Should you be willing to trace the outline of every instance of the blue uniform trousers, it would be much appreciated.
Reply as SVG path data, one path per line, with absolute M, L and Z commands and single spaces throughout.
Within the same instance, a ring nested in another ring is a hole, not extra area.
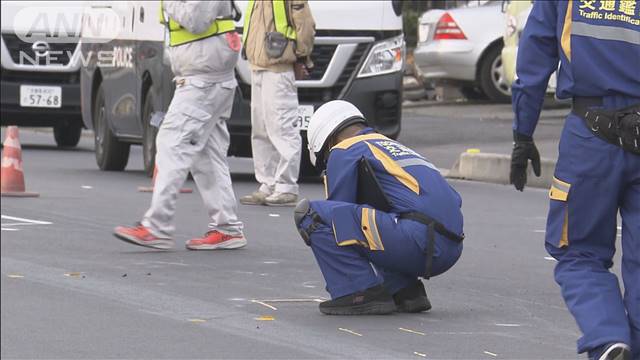
M 418 277 L 425 275 L 426 264 L 427 226 L 410 220 L 397 219 L 397 214 L 375 211 L 375 222 L 384 250 L 371 250 L 367 247 L 361 228 L 362 205 L 333 201 L 313 201 L 311 206 L 325 222 L 311 234 L 311 247 L 327 284 L 326 288 L 333 299 L 354 293 L 382 283 L 391 295 L 416 281 Z M 436 233 L 433 263 L 431 269 L 431 276 L 441 274 L 455 264 L 461 253 L 463 246 Z M 354 241 L 350 241 L 351 245 L 338 245 L 334 229 L 338 232 L 354 233 Z M 306 228 L 311 220 L 307 216 L 301 225 Z
M 555 271 L 555 277 L 567 305 L 583 334 L 578 343 L 578 352 L 588 351 L 609 342 L 624 342 L 632 347 L 635 359 L 640 359 L 640 157 L 607 142 L 594 135 L 581 118 L 571 113 L 567 118 L 560 142 L 554 185 L 559 181 L 561 190 L 554 195 L 555 188 L 551 189 L 551 201 L 547 225 L 546 246 L 548 252 L 558 261 Z M 622 219 L 622 276 L 625 290 L 623 297 L 616 275 L 609 271 L 615 251 L 618 210 Z

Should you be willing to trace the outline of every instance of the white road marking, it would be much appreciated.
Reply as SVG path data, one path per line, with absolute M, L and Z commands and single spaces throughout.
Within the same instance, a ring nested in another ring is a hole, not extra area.
M 280 214 L 271 213 L 270 212 L 269 217 L 280 217 Z
M 19 231 L 19 229 L 7 228 L 1 227 L 0 230 L 3 231 Z
M 487 351 L 484 351 L 484 354 L 491 355 L 489 356 L 497 357 L 497 354 Z
M 402 331 L 419 335 L 425 336 L 426 334 L 422 332 L 413 330 L 400 327 L 398 330 Z
M 279 264 L 279 262 L 277 261 L 264 261 L 263 264 Z
M 0 215 L 0 218 L 9 220 L 18 221 L 22 223 L 26 223 L 42 225 L 49 225 L 54 224 L 51 222 L 22 218 L 4 215 Z
M 552 261 L 557 261 L 555 258 L 551 257 L 544 257 L 545 260 Z
M 277 311 L 277 308 L 271 305 L 259 300 L 251 300 L 252 303 L 256 303 L 262 305 L 275 311 Z
M 421 357 L 426 357 L 427 355 L 423 353 L 415 352 L 414 350 L 414 354 Z
M 84 189 L 93 189 L 93 187 L 91 186 L 86 185 L 82 185 L 81 188 Z
M 338 328 L 339 331 L 341 331 L 349 333 L 353 335 L 359 336 L 362 337 L 363 335 L 359 333 L 353 331 L 345 328 Z
M 495 326 L 506 327 L 519 327 L 522 325 L 518 324 L 504 323 L 496 323 Z

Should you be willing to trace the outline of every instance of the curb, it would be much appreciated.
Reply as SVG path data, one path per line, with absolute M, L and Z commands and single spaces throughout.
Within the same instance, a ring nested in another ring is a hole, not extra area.
M 447 178 L 471 180 L 485 182 L 507 185 L 509 184 L 509 179 L 511 160 L 511 155 L 488 153 L 465 153 L 460 154 L 459 158 L 452 168 L 446 176 Z M 527 182 L 526 186 L 530 187 L 545 188 L 550 188 L 552 181 L 556 163 L 555 159 L 541 158 L 541 177 L 536 177 L 533 173 L 531 166 L 528 166 Z

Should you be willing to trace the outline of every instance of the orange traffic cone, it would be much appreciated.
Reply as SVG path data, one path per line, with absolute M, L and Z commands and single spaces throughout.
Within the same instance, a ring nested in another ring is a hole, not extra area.
M 139 186 L 138 189 L 139 192 L 153 192 L 157 174 L 158 168 L 159 167 L 155 166 L 154 169 L 152 180 L 152 185 L 150 186 Z M 193 190 L 190 188 L 181 188 L 179 193 L 192 193 Z
M 0 190 L 1 196 L 20 197 L 36 197 L 40 194 L 25 191 L 25 185 L 21 155 L 21 146 L 19 140 L 17 126 L 8 126 L 7 133 L 4 143 L 4 147 L 1 165 L 0 182 Z

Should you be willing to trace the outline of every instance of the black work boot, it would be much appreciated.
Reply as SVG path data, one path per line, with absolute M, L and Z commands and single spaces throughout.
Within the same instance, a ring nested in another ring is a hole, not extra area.
M 632 360 L 632 355 L 631 350 L 629 346 L 623 343 L 608 343 L 597 348 L 593 350 L 589 351 L 589 360 Z
M 390 294 L 386 291 L 382 285 L 378 285 L 362 291 L 320 303 L 319 308 L 320 312 L 327 315 L 380 315 L 392 313 L 397 309 Z
M 416 279 L 416 282 L 402 289 L 393 295 L 393 298 L 398 312 L 413 313 L 427 311 L 431 309 L 431 304 L 428 298 L 422 281 Z

